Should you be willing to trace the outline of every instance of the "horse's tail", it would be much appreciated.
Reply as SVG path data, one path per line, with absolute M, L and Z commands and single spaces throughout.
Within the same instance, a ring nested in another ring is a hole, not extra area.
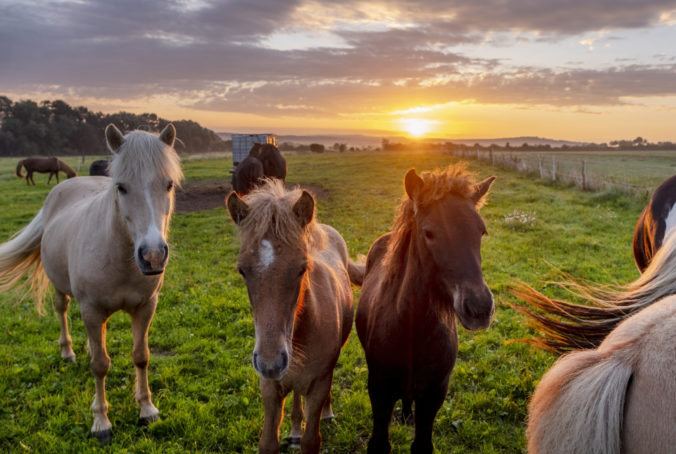
M 525 302 L 527 306 L 509 305 L 529 317 L 535 329 L 541 332 L 546 337 L 526 340 L 538 346 L 561 353 L 573 349 L 597 347 L 605 338 L 622 320 L 667 296 L 676 294 L 676 233 L 667 237 L 661 248 L 657 250 L 645 271 L 633 282 L 623 286 L 614 287 L 595 285 L 569 277 L 569 282 L 559 284 L 573 295 L 588 301 L 588 306 L 547 297 L 523 282 L 510 290 L 516 297 Z
M 364 280 L 366 264 L 365 263 L 365 257 L 361 254 L 356 262 L 348 258 L 348 275 L 351 282 L 352 283 L 358 286 L 362 285 Z
M 626 392 L 632 376 L 632 367 L 611 351 L 588 350 L 571 353 L 560 358 L 542 378 L 535 390 L 529 406 L 529 416 L 527 432 L 529 454 L 561 454 L 566 453 L 619 454 L 621 446 L 621 433 Z
M 29 224 L 17 233 L 7 242 L 0 244 L 0 291 L 4 292 L 14 287 L 28 287 L 33 296 L 38 313 L 42 315 L 42 309 L 44 298 L 49 282 L 44 271 L 41 260 L 41 241 L 44 229 L 42 208 Z M 19 286 L 19 281 L 27 274 L 27 280 Z
M 22 172 L 22 168 L 24 164 L 24 160 L 20 160 L 16 168 L 16 176 L 20 178 L 25 178 L 25 176 Z
M 66 173 L 67 177 L 67 178 L 71 178 L 77 176 L 77 172 L 71 167 L 69 165 L 62 161 L 57 158 L 57 162 L 58 170 L 64 171 Z

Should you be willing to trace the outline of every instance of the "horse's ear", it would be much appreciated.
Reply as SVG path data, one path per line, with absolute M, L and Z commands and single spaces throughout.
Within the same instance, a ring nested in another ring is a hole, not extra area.
M 106 127 L 105 132 L 106 139 L 108 147 L 112 153 L 116 153 L 125 141 L 124 136 L 120 130 L 112 123 Z
M 226 206 L 231 217 L 235 223 L 239 225 L 246 217 L 249 212 L 249 206 L 238 196 L 236 192 L 232 191 L 226 198 Z
M 406 174 L 404 183 L 406 192 L 410 199 L 414 200 L 415 197 L 423 187 L 423 180 L 416 173 L 415 169 L 410 169 Z
M 176 136 L 176 130 L 173 124 L 169 122 L 162 131 L 159 136 L 160 140 L 166 144 L 170 147 L 173 147 Z
M 481 182 L 475 185 L 474 192 L 472 198 L 474 202 L 477 207 L 481 207 L 483 204 L 490 187 L 497 177 L 496 176 L 492 176 L 487 178 Z
M 293 211 L 300 223 L 303 228 L 312 220 L 314 215 L 315 201 L 313 196 L 307 191 L 303 189 L 301 196 L 296 202 L 293 207 Z

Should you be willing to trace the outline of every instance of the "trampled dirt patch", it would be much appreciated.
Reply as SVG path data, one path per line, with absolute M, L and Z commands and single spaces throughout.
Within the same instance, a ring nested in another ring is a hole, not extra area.
M 193 212 L 212 209 L 219 207 L 224 207 L 224 201 L 226 197 L 232 189 L 230 183 L 224 182 L 211 182 L 207 183 L 188 184 L 176 190 L 176 202 L 175 207 L 177 212 Z M 328 192 L 319 186 L 306 184 L 300 184 L 300 187 L 309 191 L 318 199 L 322 200 L 328 198 Z M 288 183 L 286 188 L 291 189 L 297 185 Z

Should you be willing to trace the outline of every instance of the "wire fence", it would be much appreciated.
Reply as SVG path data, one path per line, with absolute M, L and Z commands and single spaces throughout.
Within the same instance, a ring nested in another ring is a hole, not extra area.
M 473 159 L 486 162 L 497 168 L 513 170 L 538 178 L 555 182 L 573 184 L 585 190 L 597 191 L 612 189 L 641 196 L 649 195 L 663 181 L 676 173 L 676 151 L 633 152 L 629 151 L 599 152 L 545 152 L 490 150 L 476 149 L 452 151 L 452 154 L 464 159 Z

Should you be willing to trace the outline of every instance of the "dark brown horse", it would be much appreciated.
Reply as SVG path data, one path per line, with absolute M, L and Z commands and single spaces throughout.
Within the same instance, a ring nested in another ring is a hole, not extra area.
M 111 162 L 107 160 L 94 160 L 90 166 L 89 171 L 90 176 L 110 176 L 109 170 Z
M 287 173 L 287 163 L 277 147 L 271 144 L 260 144 L 256 143 L 250 151 L 249 156 L 256 158 L 262 163 L 264 176 L 267 178 L 275 178 L 284 181 Z
M 233 189 L 238 195 L 243 196 L 247 194 L 262 183 L 262 180 L 264 176 L 263 166 L 259 159 L 250 156 L 248 156 L 238 164 L 232 178 L 232 183 Z
M 16 170 L 16 177 L 25 178 L 27 183 L 35 185 L 33 177 L 33 172 L 50 173 L 47 183 L 48 185 L 50 183 L 52 176 L 56 176 L 57 184 L 59 181 L 59 171 L 63 171 L 67 176 L 67 178 L 71 178 L 77 176 L 75 170 L 62 161 L 55 157 L 32 157 L 19 161 Z M 25 177 L 22 172 L 22 167 L 25 167 L 27 173 Z
M 676 227 L 676 175 L 662 182 L 653 193 L 649 202 L 641 214 L 636 225 L 633 241 L 633 248 L 635 260 L 639 271 L 644 272 L 653 257 L 664 241 L 665 235 L 670 229 Z
M 356 318 L 357 331 L 366 355 L 369 370 L 368 385 L 373 415 L 373 432 L 368 445 L 368 453 L 390 453 L 389 426 L 395 402 L 401 398 L 405 409 L 415 402 L 415 439 L 411 447 L 413 453 L 429 453 L 433 451 L 432 430 L 435 417 L 446 396 L 449 378 L 457 353 L 456 314 L 464 327 L 471 330 L 488 328 L 494 311 L 493 297 L 483 278 L 480 252 L 481 240 L 486 231 L 485 223 L 478 212 L 495 177 L 491 177 L 477 184 L 463 166 L 450 166 L 443 171 L 427 172 L 419 176 L 412 169 L 405 175 L 406 196 L 399 207 L 393 230 L 375 241 L 369 252 Z

